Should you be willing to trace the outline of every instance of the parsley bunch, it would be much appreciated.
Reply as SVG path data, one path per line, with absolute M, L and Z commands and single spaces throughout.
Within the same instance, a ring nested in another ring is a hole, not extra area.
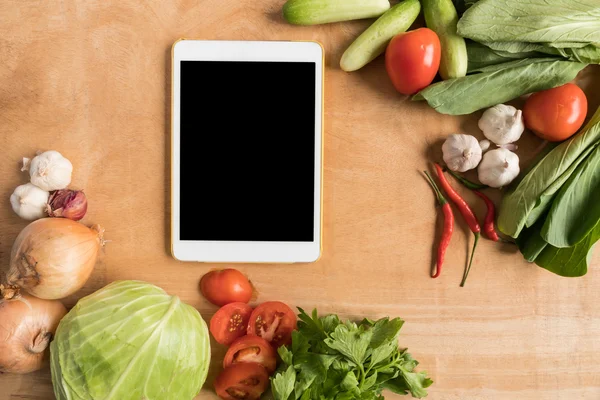
M 384 389 L 400 394 L 421 398 L 427 396 L 426 388 L 433 383 L 424 372 L 414 372 L 415 368 L 418 364 L 405 349 L 399 349 L 398 336 L 404 321 L 399 318 L 383 318 L 377 321 L 365 319 L 359 324 L 349 321 L 342 323 L 336 314 L 319 318 L 316 310 L 313 310 L 312 317 L 299 307 L 298 331 L 292 332 L 292 346 L 282 346 L 278 350 L 283 362 L 272 380 L 272 390 L 275 400 L 350 400 L 354 399 L 371 400 L 385 399 L 381 394 Z

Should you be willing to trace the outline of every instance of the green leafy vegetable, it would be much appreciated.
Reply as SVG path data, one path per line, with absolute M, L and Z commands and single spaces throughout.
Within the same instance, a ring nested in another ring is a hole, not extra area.
M 542 238 L 551 245 L 559 248 L 572 247 L 586 237 L 600 221 L 600 147 L 596 146 L 595 150 L 583 161 L 558 193 L 552 205 L 541 232 Z
M 516 42 L 484 42 L 485 46 L 490 48 L 497 54 L 501 54 L 506 57 L 523 58 L 524 53 L 529 55 L 541 53 L 561 57 L 571 61 L 592 64 L 600 64 L 600 48 L 593 44 L 581 43 L 538 43 Z
M 518 184 L 508 192 L 504 196 L 500 207 L 497 224 L 500 231 L 514 238 L 518 237 L 524 227 L 533 225 L 537 220 L 549 207 L 554 196 L 583 160 L 581 156 L 600 140 L 600 107 L 584 128 L 574 137 L 556 147 L 532 168 Z M 535 212 L 535 218 L 530 217 L 531 212 Z
M 505 69 L 501 63 L 492 71 L 469 75 L 465 77 L 447 80 L 431 85 L 414 96 L 413 100 L 426 100 L 431 107 L 444 114 L 457 115 L 468 114 L 483 108 L 506 102 L 525 94 L 547 89 L 561 85 L 574 79 L 578 72 L 584 68 L 585 64 L 576 63 L 565 61 L 549 61 L 539 62 L 535 58 L 515 66 L 511 64 Z
M 549 244 L 541 237 L 541 230 L 545 221 L 543 218 L 531 227 L 524 229 L 516 240 L 516 242 L 524 258 L 530 262 L 534 262 L 536 259 Z
M 518 42 L 483 42 L 482 44 L 491 49 L 497 51 L 505 52 L 510 53 L 516 53 L 539 52 L 546 47 L 542 44 L 538 43 Z
M 568 277 L 578 277 L 586 274 L 591 258 L 594 245 L 600 238 L 600 224 L 597 225 L 584 239 L 574 246 L 569 248 L 558 248 L 548 245 L 535 260 L 537 265 L 561 276 Z
M 197 310 L 153 285 L 136 281 L 118 281 L 80 300 L 76 305 L 60 322 L 54 340 L 51 344 L 51 365 L 52 379 L 55 395 L 58 400 L 127 399 L 172 400 L 192 400 L 200 391 L 207 375 L 211 355 L 208 328 Z
M 421 398 L 427 396 L 426 388 L 433 383 L 427 376 L 426 372 L 414 372 L 415 367 L 419 364 L 405 351 L 398 347 L 398 338 L 403 322 L 400 318 L 393 319 L 385 318 L 375 321 L 366 319 L 358 324 L 350 321 L 342 322 L 334 315 L 319 317 L 315 309 L 310 316 L 299 308 L 298 331 L 293 333 L 291 349 L 285 346 L 278 350 L 283 362 L 276 374 L 272 379 L 272 390 L 276 400 L 299 400 L 383 399 L 381 392 L 386 388 L 400 394 L 410 394 L 414 397 Z
M 556 48 L 557 53 L 561 56 L 572 61 L 593 64 L 600 64 L 600 48 L 593 45 L 589 45 L 579 48 Z
M 482 42 L 600 42 L 600 3 L 596 0 L 481 0 L 468 9 L 459 21 L 458 26 L 458 32 L 461 36 Z
M 513 53 L 508 53 L 494 50 L 480 43 L 468 40 L 467 42 L 468 68 L 467 72 L 470 73 L 477 71 L 482 67 L 493 65 L 501 64 L 518 59 L 533 58 L 542 56 L 546 57 L 543 54 L 535 52 Z
M 272 379 L 272 389 L 274 397 L 278 399 L 287 400 L 294 391 L 294 385 L 296 378 L 296 372 L 293 366 L 291 364 L 284 372 L 279 374 Z
M 575 161 L 566 169 L 564 173 L 557 178 L 540 196 L 532 210 L 528 214 L 526 222 L 526 226 L 529 227 L 536 223 L 540 218 L 540 216 L 546 212 L 550 206 L 555 196 L 562 186 L 577 168 L 597 146 L 597 142 L 583 151 Z

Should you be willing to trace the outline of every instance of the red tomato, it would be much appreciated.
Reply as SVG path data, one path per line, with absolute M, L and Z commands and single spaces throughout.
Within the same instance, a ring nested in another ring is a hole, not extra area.
M 396 35 L 389 43 L 386 50 L 385 59 L 387 72 L 394 86 L 398 92 L 407 95 L 411 95 L 416 93 L 430 84 L 436 76 L 440 63 L 441 51 L 441 47 L 439 38 L 435 32 L 427 28 L 420 28 L 418 29 Z
M 285 303 L 273 301 L 275 302 L 266 302 L 259 305 L 251 314 L 248 329 L 248 334 L 259 336 L 269 342 L 275 348 L 291 343 L 291 332 L 297 328 L 297 319 L 295 313 Z
M 251 362 L 258 363 L 264 366 L 271 375 L 275 371 L 277 362 L 277 355 L 275 351 L 271 346 L 269 342 L 258 336 L 248 335 L 239 338 L 232 343 L 225 356 L 223 363 L 224 368 L 236 363 L 247 363 Z
M 564 85 L 532 94 L 526 101 L 523 111 L 525 124 L 528 129 L 532 130 L 535 134 L 543 139 L 554 142 L 565 140 L 577 132 L 584 122 L 587 112 L 587 99 L 583 91 L 575 84 L 569 83 Z
M 250 317 L 252 313 L 252 308 L 247 304 L 238 302 L 229 304 L 219 309 L 210 320 L 210 331 L 217 342 L 224 345 L 228 345 L 238 338 L 246 334 L 246 328 Z
M 215 380 L 214 384 L 217 395 L 222 399 L 229 400 L 237 400 L 241 399 L 248 400 L 257 400 L 266 390 L 269 384 L 269 376 L 267 371 L 262 365 L 255 363 L 241 363 L 234 364 L 224 369 Z
M 234 269 L 226 269 L 212 271 L 204 275 L 200 282 L 200 289 L 204 297 L 210 302 L 216 305 L 221 306 L 229 303 L 238 302 L 248 303 L 252 295 L 252 287 L 246 276 L 239 271 Z

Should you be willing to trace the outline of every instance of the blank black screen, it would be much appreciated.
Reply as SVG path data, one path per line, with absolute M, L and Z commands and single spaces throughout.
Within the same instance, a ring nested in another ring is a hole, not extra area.
M 180 134 L 181 141 L 180 186 L 180 240 L 255 241 L 286 241 L 309 242 L 314 240 L 315 82 L 316 64 L 308 62 L 265 62 L 181 61 Z

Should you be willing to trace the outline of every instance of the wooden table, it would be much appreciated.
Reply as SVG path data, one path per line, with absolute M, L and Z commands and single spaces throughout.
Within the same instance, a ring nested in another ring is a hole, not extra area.
M 313 27 L 296 27 L 285 24 L 280 15 L 283 0 L 107 1 L 42 1 L 4 0 L 0 7 L 0 265 L 6 265 L 13 240 L 26 223 L 11 212 L 8 199 L 15 186 L 28 179 L 18 169 L 20 158 L 44 149 L 56 149 L 74 161 L 73 187 L 85 189 L 91 205 L 84 223 L 102 223 L 110 243 L 85 288 L 64 302 L 70 307 L 80 298 L 117 279 L 139 279 L 154 283 L 194 306 L 208 319 L 217 310 L 200 296 L 197 286 L 201 276 L 216 265 L 176 262 L 169 254 L 169 107 L 170 45 L 179 38 L 258 40 L 305 39 L 322 41 L 326 51 L 324 214 L 324 255 L 318 263 L 303 265 L 239 265 L 258 288 L 258 301 L 281 300 L 288 304 L 349 317 L 401 316 L 407 321 L 400 339 L 435 379 L 429 398 L 433 400 L 535 400 L 600 399 L 600 271 L 594 270 L 580 279 L 563 279 L 523 261 L 514 247 L 482 241 L 466 288 L 458 287 L 471 239 L 461 221 L 448 254 L 446 270 L 438 280 L 428 278 L 437 219 L 433 193 L 420 174 L 430 158 L 441 158 L 440 143 L 448 133 L 461 132 L 479 135 L 475 117 L 447 117 L 397 94 L 390 85 L 381 58 L 357 73 L 347 74 L 338 68 L 341 53 L 368 23 L 364 21 Z M 0 375 L 0 399 L 53 399 L 49 369 L 24 376 Z M 225 349 L 215 343 L 210 378 L 199 398 L 215 398 L 210 383 L 217 372 Z M 593 111 L 600 102 L 600 79 L 583 81 Z M 520 142 L 523 158 L 540 142 L 529 134 Z M 600 68 L 592 67 L 583 72 L 584 78 L 598 77 Z M 476 198 L 467 194 L 480 216 L 485 211 Z

